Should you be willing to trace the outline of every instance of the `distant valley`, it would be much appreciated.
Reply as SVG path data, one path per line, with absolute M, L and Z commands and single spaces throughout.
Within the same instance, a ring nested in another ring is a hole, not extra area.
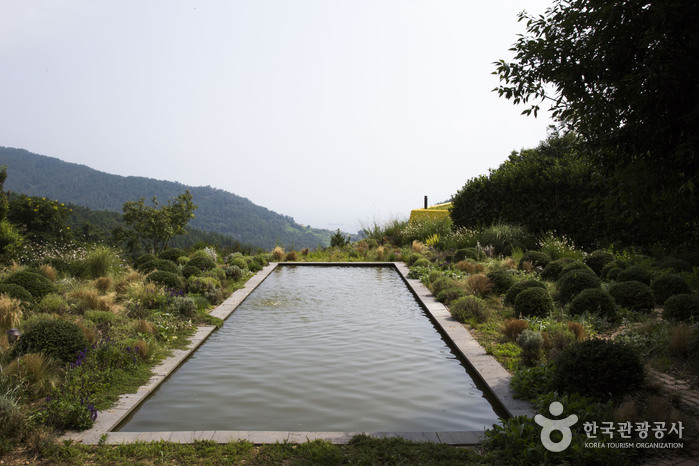
M 277 243 L 289 248 L 328 246 L 332 231 L 305 227 L 295 222 L 291 217 L 282 215 L 257 205 L 245 198 L 223 190 L 210 187 L 193 187 L 174 182 L 141 177 L 127 177 L 100 172 L 86 166 L 62 161 L 56 158 L 35 154 L 22 149 L 0 147 L 0 166 L 7 167 L 7 179 L 4 185 L 5 190 L 32 196 L 40 196 L 94 209 L 120 212 L 125 202 L 144 198 L 148 204 L 154 195 L 162 205 L 188 189 L 192 193 L 194 202 L 198 207 L 190 226 L 206 232 L 213 232 L 229 236 L 243 243 L 271 250 Z

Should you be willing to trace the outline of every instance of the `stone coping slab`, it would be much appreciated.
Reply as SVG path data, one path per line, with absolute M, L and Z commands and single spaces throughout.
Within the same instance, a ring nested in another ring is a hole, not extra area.
M 202 326 L 197 329 L 186 349 L 173 351 L 171 356 L 154 368 L 151 379 L 135 393 L 122 395 L 112 408 L 98 412 L 98 418 L 92 428 L 81 432 L 69 432 L 61 437 L 87 444 L 120 444 L 134 442 L 166 441 L 177 443 L 189 443 L 206 440 L 224 443 L 240 440 L 246 440 L 256 444 L 283 442 L 300 443 L 311 440 L 321 439 L 337 444 L 347 444 L 355 435 L 365 434 L 371 437 L 382 438 L 397 437 L 412 441 L 440 443 L 455 445 L 478 445 L 482 440 L 483 432 L 473 431 L 423 432 L 301 432 L 279 431 L 184 431 L 162 432 L 111 432 L 122 422 L 208 338 L 216 328 L 212 326 Z M 495 359 L 487 353 L 464 326 L 452 318 L 447 308 L 436 300 L 429 290 L 418 280 L 407 278 L 409 268 L 401 262 L 288 262 L 284 263 L 271 263 L 248 280 L 242 289 L 238 290 L 209 314 L 224 320 L 252 293 L 277 266 L 347 266 L 366 267 L 387 266 L 395 269 L 446 340 L 470 366 L 475 374 L 509 416 L 526 415 L 532 417 L 534 413 L 529 402 L 514 399 L 509 383 L 511 376 Z

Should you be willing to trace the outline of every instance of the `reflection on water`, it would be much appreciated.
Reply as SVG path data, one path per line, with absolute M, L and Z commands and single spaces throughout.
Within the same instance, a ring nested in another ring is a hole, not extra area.
M 387 267 L 279 267 L 253 292 L 212 336 L 143 405 L 121 431 L 227 430 L 340 431 L 425 431 L 480 430 L 497 422 L 497 416 L 424 313 L 396 271 Z

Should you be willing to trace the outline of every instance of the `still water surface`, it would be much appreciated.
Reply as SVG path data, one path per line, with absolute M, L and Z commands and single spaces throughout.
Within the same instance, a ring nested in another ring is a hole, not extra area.
M 238 430 L 304 431 L 424 431 L 481 430 L 498 422 L 497 415 L 430 321 L 396 271 L 389 267 L 284 267 L 274 270 L 208 340 L 149 398 L 120 430 L 125 431 Z

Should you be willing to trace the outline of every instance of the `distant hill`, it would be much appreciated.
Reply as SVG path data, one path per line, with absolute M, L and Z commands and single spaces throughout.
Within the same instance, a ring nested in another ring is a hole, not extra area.
M 124 202 L 144 198 L 148 203 L 155 196 L 162 205 L 189 189 L 198 208 L 190 225 L 205 232 L 214 232 L 230 236 L 240 242 L 267 249 L 271 249 L 277 244 L 295 248 L 327 246 L 332 233 L 328 230 L 315 229 L 297 224 L 291 217 L 279 214 L 257 205 L 247 199 L 226 191 L 210 187 L 191 187 L 180 183 L 133 176 L 126 177 L 104 173 L 79 164 L 65 162 L 56 158 L 35 154 L 22 149 L 0 147 L 0 166 L 7 167 L 7 178 L 4 184 L 5 190 L 33 196 L 40 196 L 94 209 L 121 212 Z

